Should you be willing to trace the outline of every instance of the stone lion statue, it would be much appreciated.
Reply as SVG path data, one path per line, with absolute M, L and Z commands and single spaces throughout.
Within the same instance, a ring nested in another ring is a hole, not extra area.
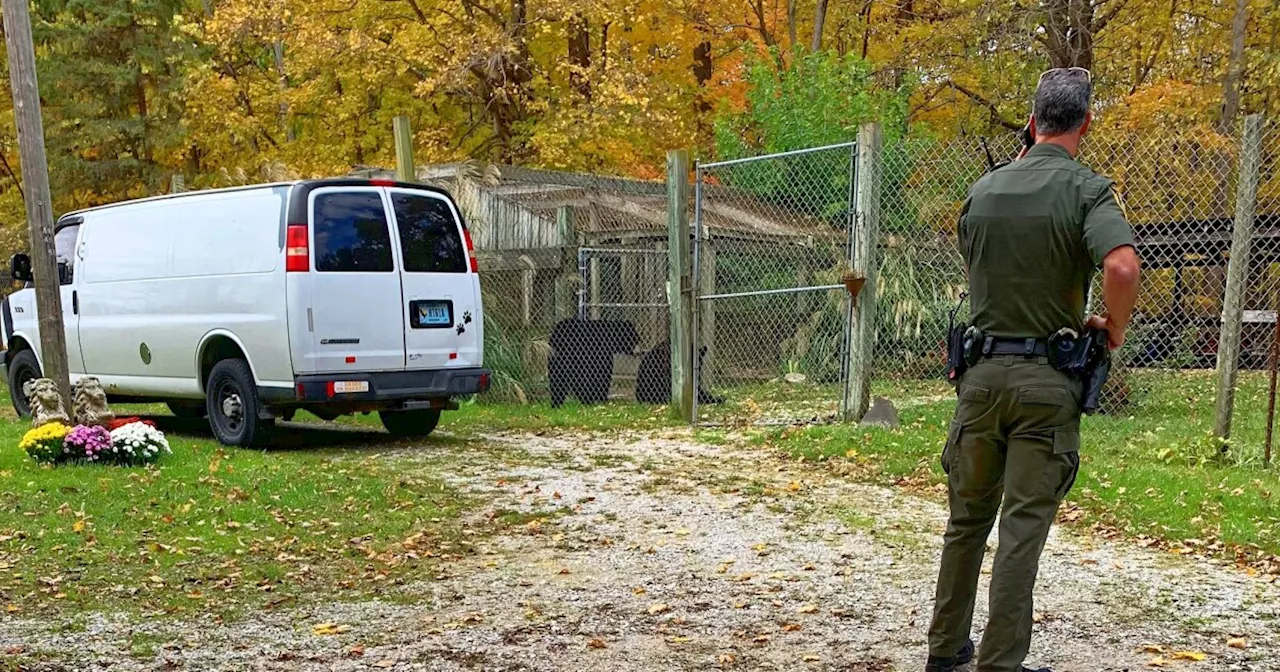
M 86 426 L 104 426 L 111 422 L 115 417 L 108 407 L 105 392 L 99 380 L 93 377 L 86 377 L 78 381 L 74 388 L 73 397 L 73 405 L 76 422 Z
M 23 386 L 23 392 L 28 399 L 32 416 L 32 428 L 55 422 L 60 422 L 71 425 L 71 421 L 63 405 L 63 400 L 55 382 L 46 378 L 41 378 L 26 382 Z

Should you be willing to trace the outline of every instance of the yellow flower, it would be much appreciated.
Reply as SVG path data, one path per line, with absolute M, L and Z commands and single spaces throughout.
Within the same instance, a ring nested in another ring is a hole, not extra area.
M 36 445 L 63 440 L 71 432 L 71 428 L 62 423 L 52 422 L 33 429 L 26 432 L 20 441 L 19 447 L 25 451 Z

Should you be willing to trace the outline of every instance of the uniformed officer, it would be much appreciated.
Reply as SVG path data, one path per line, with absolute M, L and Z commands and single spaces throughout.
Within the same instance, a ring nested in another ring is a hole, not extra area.
M 948 477 L 950 516 L 945 535 L 929 642 L 928 672 L 947 672 L 968 663 L 976 653 L 970 636 L 976 592 L 987 540 L 1001 506 L 998 547 L 991 579 L 988 623 L 977 654 L 977 672 L 1031 672 L 1022 664 L 1030 646 L 1033 608 L 1032 597 L 1040 555 L 1059 506 L 1078 476 L 1082 382 L 1050 366 L 1046 339 L 1066 327 L 1083 334 L 1086 325 L 1107 330 L 1112 351 L 1123 343 L 1138 290 L 1139 268 L 1133 237 L 1112 182 L 1074 160 L 1090 124 L 1091 75 L 1081 67 L 1046 71 L 1039 80 L 1029 127 L 1036 142 L 1013 163 L 984 175 L 970 190 L 959 222 L 959 243 L 969 273 L 972 324 L 986 336 L 983 357 L 963 375 L 958 388 L 958 402 L 941 459 Z M 1097 266 L 1102 268 L 1106 316 L 1085 317 L 1087 291 Z

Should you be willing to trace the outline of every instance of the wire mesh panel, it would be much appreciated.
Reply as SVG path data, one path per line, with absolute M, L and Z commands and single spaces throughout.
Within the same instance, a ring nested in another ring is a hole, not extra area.
M 842 408 L 847 366 L 849 298 L 840 277 L 849 267 L 854 174 L 854 146 L 850 144 L 743 160 L 699 165 L 695 190 L 695 347 L 699 421 L 707 422 L 795 423 L 835 419 Z
M 609 398 L 656 404 L 667 404 L 670 394 L 669 308 L 666 287 L 668 276 L 668 251 L 664 248 L 616 248 L 581 248 L 579 252 L 580 285 L 578 319 L 584 322 L 583 342 L 574 346 L 567 343 L 552 354 L 557 357 L 560 350 L 579 349 L 610 353 L 614 358 Z M 592 365 L 579 359 L 565 360 L 578 369 L 588 368 Z M 595 327 L 585 323 L 598 323 Z

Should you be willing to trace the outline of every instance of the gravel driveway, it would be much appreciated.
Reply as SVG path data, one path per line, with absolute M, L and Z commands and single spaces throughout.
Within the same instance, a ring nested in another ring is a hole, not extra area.
M 493 451 L 474 450 L 459 458 L 451 476 L 460 486 L 488 496 L 491 507 L 472 514 L 479 518 L 500 510 L 549 514 L 544 519 L 477 542 L 478 552 L 407 588 L 397 602 L 334 603 L 258 614 L 227 624 L 197 622 L 144 624 L 102 614 L 90 618 L 85 632 L 57 633 L 46 624 L 14 619 L 0 626 L 0 646 L 59 651 L 69 660 L 34 669 L 119 670 L 821 670 L 921 670 L 944 508 L 934 501 L 901 491 L 846 482 L 828 466 L 787 461 L 764 449 L 701 444 L 682 431 L 580 437 L 504 435 L 486 438 Z M 1197 670 L 1273 670 L 1280 650 L 1280 588 L 1271 577 L 1251 577 L 1235 569 L 1055 529 L 1042 560 L 1031 661 L 1061 671 L 1097 672 L 1156 668 Z M 129 656 L 129 642 L 142 632 L 156 644 L 154 656 Z M 410 471 L 424 464 L 423 452 L 395 456 Z M 315 635 L 317 623 L 333 623 L 339 634 Z M 978 604 L 980 626 L 987 605 Z

